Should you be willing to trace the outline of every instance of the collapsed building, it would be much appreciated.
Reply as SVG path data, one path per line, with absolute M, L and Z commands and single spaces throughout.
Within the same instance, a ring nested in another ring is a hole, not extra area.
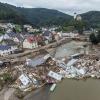
M 11 87 L 18 88 L 22 91 L 30 91 L 41 87 L 45 85 L 46 84 L 50 84 L 55 83 L 55 84 L 61 81 L 62 79 L 67 78 L 81 79 L 89 77 L 98 78 L 99 80 L 100 76 L 100 59 L 95 55 L 80 55 L 75 54 L 75 57 L 70 56 L 69 58 L 65 58 L 58 60 L 60 59 L 52 58 L 53 57 L 49 54 L 45 55 L 39 55 L 38 57 L 31 59 L 26 59 L 26 62 L 24 64 L 12 67 L 10 71 L 15 80 L 14 83 L 11 84 Z

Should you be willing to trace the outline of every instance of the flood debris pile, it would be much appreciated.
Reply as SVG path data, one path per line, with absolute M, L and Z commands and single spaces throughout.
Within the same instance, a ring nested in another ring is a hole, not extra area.
M 76 59 L 70 59 L 67 64 L 63 62 L 63 64 L 61 64 L 60 65 L 61 68 L 61 65 L 64 65 L 62 66 L 65 72 L 65 77 L 70 78 L 75 78 L 79 79 L 89 77 L 93 77 L 100 78 L 100 59 L 94 55 L 86 55 L 82 56 Z
M 22 91 L 30 91 L 41 87 L 45 85 L 45 84 L 56 83 L 60 81 L 62 80 L 60 79 L 64 78 L 59 74 L 60 70 L 60 67 L 56 66 L 56 62 L 52 59 L 50 55 L 45 55 L 47 56 L 39 56 L 39 59 L 35 60 L 37 59 L 33 60 L 31 59 L 30 61 L 29 59 L 25 61 L 27 62 L 23 65 L 16 66 L 14 67 L 17 72 L 18 72 L 17 74 L 17 78 L 15 82 L 15 84 L 11 85 L 15 88 L 17 88 L 21 90 Z
M 93 77 L 100 78 L 100 59 L 98 58 L 94 55 L 86 55 L 80 56 L 76 58 L 71 58 L 66 60 L 66 58 L 64 58 L 60 60 L 53 58 L 48 54 L 49 55 L 44 56 L 40 56 L 34 59 L 27 59 L 25 64 L 23 65 L 15 66 L 16 71 L 18 72 L 17 75 L 17 79 L 16 79 L 14 87 L 18 88 L 22 91 L 30 91 L 41 87 L 45 85 L 45 84 L 56 83 L 60 82 L 62 79 L 67 78 L 81 79 L 89 77 Z
M 27 70 L 27 67 L 24 65 L 18 65 L 20 66 L 15 66 L 15 70 L 19 73 L 17 73 L 17 77 L 15 82 L 16 83 L 12 85 L 12 87 L 20 89 L 22 91 L 30 91 L 38 87 L 38 83 L 39 84 L 37 80 L 32 74 L 30 70 Z
M 100 60 L 97 56 L 93 55 L 83 55 L 75 58 L 71 57 L 72 58 L 67 57 L 60 59 L 53 58 L 48 54 L 46 55 L 40 55 L 37 57 L 33 59 L 26 59 L 26 62 L 20 65 L 12 67 L 8 72 L 8 74 L 10 70 L 10 74 L 13 80 L 12 84 L 9 86 L 15 88 L 23 92 L 28 92 L 34 90 L 43 86 L 46 84 L 50 84 L 53 83 L 55 84 L 61 81 L 63 80 L 61 79 L 68 78 L 81 79 L 89 77 L 93 77 L 100 78 Z
M 78 62 L 74 65 L 77 69 L 82 71 L 83 69 L 84 71 L 84 73 L 83 74 L 85 78 L 86 76 L 89 77 L 93 77 L 100 78 L 100 60 L 97 56 L 93 55 L 84 55 L 83 57 L 79 58 Z
M 4 89 L 2 88 L 9 85 L 13 83 L 14 81 L 13 73 L 12 75 L 10 68 L 11 70 L 11 64 L 9 60 L 8 62 L 5 58 L 5 60 L 0 61 L 0 90 Z

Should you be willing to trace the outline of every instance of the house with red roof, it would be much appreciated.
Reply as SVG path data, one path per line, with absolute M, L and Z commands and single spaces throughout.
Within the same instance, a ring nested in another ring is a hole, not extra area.
M 38 39 L 37 36 L 31 35 L 33 36 L 28 36 L 23 42 L 23 48 L 32 49 L 39 47 L 38 43 Z

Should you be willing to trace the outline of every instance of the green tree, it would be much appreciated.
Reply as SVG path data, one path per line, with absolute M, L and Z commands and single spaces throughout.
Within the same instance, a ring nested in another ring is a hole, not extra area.
M 97 34 L 97 39 L 100 44 L 100 29 Z
M 20 32 L 18 33 L 22 32 L 22 28 L 21 25 L 17 25 L 15 26 L 16 32 Z
M 97 45 L 98 43 L 97 37 L 96 37 L 94 33 L 93 32 L 90 36 L 90 40 L 92 44 Z
M 0 29 L 0 34 L 5 34 L 4 30 L 1 28 Z
M 16 29 L 14 28 L 11 30 L 16 33 Z
M 73 22 L 75 28 L 78 32 L 79 34 L 83 34 L 83 31 L 85 27 L 85 23 L 81 20 L 81 21 L 74 20 L 74 24 Z

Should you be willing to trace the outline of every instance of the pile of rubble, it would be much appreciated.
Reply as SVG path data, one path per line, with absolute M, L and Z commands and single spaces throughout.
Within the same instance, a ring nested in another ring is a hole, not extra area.
M 39 88 L 45 85 L 45 84 L 56 83 L 60 81 L 61 81 L 62 77 L 62 76 L 58 74 L 60 71 L 60 67 L 58 67 L 56 66 L 56 62 L 53 60 L 52 59 L 50 56 L 51 55 L 47 55 L 43 57 L 41 57 L 38 59 L 36 60 L 41 61 L 36 63 L 38 64 L 34 63 L 35 64 L 31 63 L 34 61 L 32 60 L 26 60 L 26 61 L 25 65 L 21 65 L 17 66 L 14 67 L 17 72 L 18 72 L 17 79 L 14 85 L 12 85 L 13 87 L 18 88 L 23 91 L 30 91 L 34 89 Z
M 47 56 L 40 56 L 36 61 L 36 59 L 34 60 L 30 59 L 26 60 L 26 64 L 24 65 L 16 66 L 15 69 L 19 71 L 18 77 L 16 81 L 16 85 L 18 89 L 19 88 L 23 91 L 25 91 L 35 89 L 40 87 L 44 85 L 45 84 L 56 83 L 60 81 L 64 78 L 73 78 L 80 79 L 86 77 L 95 77 L 100 78 L 100 61 L 96 56 L 90 55 L 79 56 L 79 58 L 71 58 L 69 61 L 67 58 L 67 62 L 65 58 L 61 60 L 56 60 L 58 59 L 53 58 L 49 55 L 45 55 Z M 35 64 L 34 62 L 35 60 Z
M 76 58 L 75 57 L 73 58 L 71 57 L 70 59 L 64 58 L 60 60 L 53 58 L 48 54 L 44 56 L 43 55 L 38 57 L 34 59 L 26 59 L 26 63 L 21 65 L 16 66 L 11 69 L 11 73 L 15 81 L 11 87 L 17 88 L 21 90 L 22 91 L 30 91 L 41 87 L 45 85 L 46 84 L 56 83 L 61 81 L 64 78 L 71 78 L 80 79 L 88 77 L 93 77 L 100 78 L 100 59 L 94 55 L 86 55 L 80 56 Z
M 85 69 L 85 75 L 83 76 L 88 76 L 93 77 L 100 78 L 100 60 L 97 56 L 93 55 L 86 55 L 80 58 L 79 59 L 75 65 L 76 68 L 79 69 Z
M 100 59 L 94 55 L 86 55 L 82 56 L 78 58 L 74 59 L 76 58 L 69 60 L 69 61 L 66 65 L 63 61 L 64 65 L 63 63 L 64 66 L 62 66 L 66 69 L 65 70 L 66 75 L 64 75 L 68 78 L 76 78 L 81 79 L 79 78 L 93 77 L 100 78 Z

